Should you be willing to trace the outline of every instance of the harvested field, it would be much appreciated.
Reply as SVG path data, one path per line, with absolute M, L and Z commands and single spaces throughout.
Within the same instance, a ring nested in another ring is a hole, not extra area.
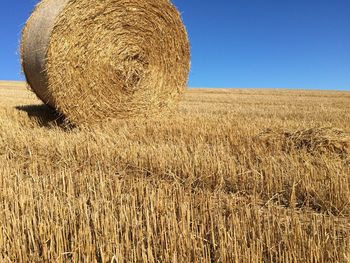
M 57 114 L 44 105 L 21 84 L 11 85 L 3 84 L 0 89 L 0 262 L 350 262 L 350 138 L 350 92 L 252 89 L 190 89 L 176 114 L 166 119 L 130 120 L 115 121 L 98 126 L 67 127 Z

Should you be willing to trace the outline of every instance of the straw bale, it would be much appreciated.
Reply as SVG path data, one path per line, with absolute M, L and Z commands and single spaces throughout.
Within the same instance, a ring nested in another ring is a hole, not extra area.
M 31 88 L 43 102 L 58 110 L 70 121 L 77 124 L 94 122 L 112 118 L 149 117 L 166 113 L 175 109 L 186 88 L 190 64 L 190 49 L 186 31 L 179 13 L 169 0 L 43 0 L 36 8 L 23 29 L 21 48 L 23 69 L 28 83 Z

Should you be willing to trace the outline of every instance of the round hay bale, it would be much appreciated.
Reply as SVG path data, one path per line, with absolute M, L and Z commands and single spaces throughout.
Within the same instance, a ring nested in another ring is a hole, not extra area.
M 43 102 L 58 110 L 70 121 L 76 124 L 89 123 L 113 118 L 148 117 L 174 110 L 182 96 L 186 88 L 190 64 L 190 49 L 186 31 L 179 14 L 175 7 L 167 0 L 42 0 L 26 23 L 22 34 L 21 49 L 22 66 L 28 83 L 31 88 Z

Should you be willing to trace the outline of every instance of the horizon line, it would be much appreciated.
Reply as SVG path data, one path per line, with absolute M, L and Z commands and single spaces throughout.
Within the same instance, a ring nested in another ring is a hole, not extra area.
M 350 86 L 349 88 L 341 89 L 333 88 L 335 89 L 329 88 L 315 88 L 295 87 L 213 87 L 201 86 L 203 87 L 195 86 L 189 86 L 186 88 L 191 89 L 270 89 L 289 90 L 302 90 L 309 91 L 307 90 L 318 91 L 350 91 Z M 20 84 L 24 84 L 28 83 L 24 80 L 0 80 L 0 83 L 5 84 L 3 83 Z

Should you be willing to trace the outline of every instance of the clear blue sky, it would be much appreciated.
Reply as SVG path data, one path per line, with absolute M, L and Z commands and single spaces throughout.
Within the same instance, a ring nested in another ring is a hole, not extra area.
M 190 37 L 192 53 L 192 66 L 189 85 L 193 87 L 273 87 L 329 89 L 350 90 L 350 0 L 220 0 L 216 1 L 202 0 L 174 0 L 175 5 L 180 9 Z M 18 46 L 21 29 L 34 6 L 39 0 L 2 0 L 0 12 L 0 79 L 13 80 L 23 79 L 19 63 Z

